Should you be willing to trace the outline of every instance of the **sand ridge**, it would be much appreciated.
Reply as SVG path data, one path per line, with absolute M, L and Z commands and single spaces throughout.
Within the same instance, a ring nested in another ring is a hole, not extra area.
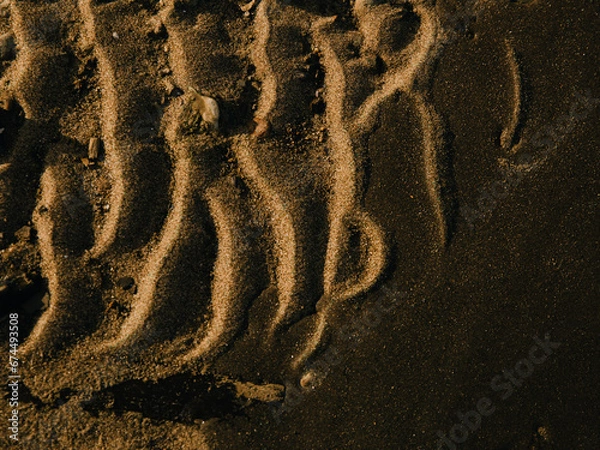
M 97 106 L 104 156 L 92 173 L 77 175 L 62 158 L 60 146 L 48 154 L 61 163 L 44 169 L 37 207 L 53 212 L 35 215 L 52 305 L 35 327 L 26 347 L 30 354 L 64 340 L 59 349 L 72 367 L 81 367 L 91 355 L 101 363 L 117 355 L 126 355 L 133 368 L 92 371 L 95 385 L 110 385 L 137 371 L 158 379 L 190 367 L 204 371 L 245 332 L 248 310 L 260 295 L 268 300 L 262 315 L 265 348 L 273 348 L 297 323 L 309 323 L 306 333 L 288 351 L 293 357 L 293 370 L 300 372 L 327 340 L 331 318 L 350 301 L 370 291 L 381 278 L 388 262 L 390 244 L 385 232 L 365 207 L 367 136 L 376 128 L 380 109 L 392 97 L 401 93 L 418 112 L 423 144 L 422 171 L 438 233 L 438 248 L 448 244 L 451 212 L 446 192 L 443 125 L 429 98 L 430 73 L 446 38 L 435 8 L 429 0 L 396 6 L 359 1 L 345 14 L 333 15 L 272 0 L 260 1 L 249 24 L 237 6 L 182 5 L 180 1 L 164 1 L 151 11 L 118 1 L 104 4 L 80 0 L 74 13 L 79 15 L 82 29 L 76 45 L 97 60 L 97 96 L 91 97 Z M 188 127 L 186 116 L 199 94 L 212 99 L 219 107 L 219 127 Z M 84 193 L 76 221 L 58 189 Z M 66 386 L 81 387 L 82 381 L 71 377 L 54 386 L 39 384 L 36 389 L 55 391 Z M 97 274 L 101 282 L 67 274 L 78 264 Z M 72 228 L 82 235 L 66 245 L 68 256 L 57 253 Z M 125 274 L 134 280 L 135 288 L 124 293 L 117 287 Z M 376 84 L 351 82 L 375 69 Z M 64 311 L 85 306 L 88 313 L 79 320 Z M 148 354 L 156 361 L 170 361 L 168 368 L 142 362 Z M 27 49 L 19 54 L 18 64 L 32 64 Z M 150 109 L 158 113 L 147 123 L 137 120 Z M 307 135 L 290 144 L 286 133 Z M 264 134 L 252 132 L 262 122 L 268 124 Z M 140 123 L 149 131 L 140 136 Z M 219 18 L 234 17 L 228 24 Z

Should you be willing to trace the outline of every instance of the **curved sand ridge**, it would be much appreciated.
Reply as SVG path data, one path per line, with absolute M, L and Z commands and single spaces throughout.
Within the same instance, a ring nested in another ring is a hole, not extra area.
M 260 1 L 252 27 L 254 41 L 250 49 L 231 39 L 219 16 L 203 5 L 182 16 L 177 1 L 164 2 L 157 14 L 165 29 L 164 43 L 174 84 L 189 92 L 181 97 L 171 95 L 159 116 L 161 131 L 152 142 L 140 142 L 132 131 L 135 116 L 161 97 L 153 72 L 139 69 L 160 58 L 149 50 L 136 47 L 147 39 L 143 22 L 151 16 L 119 2 L 104 4 L 80 0 L 78 6 L 85 32 L 80 45 L 92 48 L 98 63 L 98 81 L 101 92 L 101 131 L 106 155 L 96 177 L 109 180 L 108 213 L 91 213 L 91 198 L 98 194 L 64 162 L 47 167 L 42 178 L 35 221 L 52 305 L 37 324 L 27 343 L 28 352 L 70 349 L 73 360 L 78 359 L 78 341 L 86 350 L 80 354 L 137 354 L 156 347 L 156 358 L 176 356 L 166 369 L 172 374 L 191 364 L 205 369 L 237 338 L 247 317 L 249 305 L 264 290 L 268 275 L 277 292 L 265 326 L 265 346 L 274 342 L 273 336 L 314 314 L 314 327 L 305 338 L 294 364 L 297 369 L 319 349 L 325 338 L 334 309 L 370 290 L 380 278 L 388 259 L 385 233 L 364 207 L 365 176 L 363 166 L 366 136 L 373 131 L 381 105 L 399 91 L 414 103 L 422 124 L 424 177 L 438 225 L 440 247 L 447 243 L 447 212 L 440 186 L 441 125 L 427 94 L 428 78 L 444 37 L 430 2 L 412 1 L 413 12 L 419 19 L 419 28 L 404 49 L 386 47 L 386 36 L 396 31 L 387 25 L 403 15 L 404 7 L 357 2 L 352 12 L 363 38 L 357 67 L 367 67 L 373 52 L 384 60 L 387 70 L 381 74 L 378 90 L 354 96 L 355 86 L 348 81 L 349 61 L 339 54 L 339 43 L 346 39 L 345 30 L 337 25 L 336 19 L 271 0 Z M 245 78 L 253 65 L 261 87 L 253 118 L 273 125 L 273 136 L 252 136 L 237 123 L 221 127 L 221 136 L 203 129 L 188 133 L 181 128 L 190 88 L 216 98 L 221 106 L 241 103 L 241 86 L 235 80 Z M 305 60 L 304 47 L 289 52 L 278 40 L 296 21 L 307 41 L 317 51 L 324 78 L 325 115 L 319 116 L 294 100 L 304 92 L 294 86 L 293 70 Z M 306 144 L 305 153 L 289 158 L 281 137 L 281 124 L 303 113 L 312 128 L 327 127 L 327 143 Z M 162 153 L 167 164 L 156 166 L 157 177 L 169 173 L 171 182 L 141 182 L 148 151 Z M 78 192 L 84 183 L 88 197 L 83 208 L 90 213 L 74 219 L 64 204 L 63 196 Z M 136 280 L 137 292 L 125 294 L 113 287 L 119 276 L 129 274 Z M 169 195 L 164 213 L 146 200 L 161 192 Z M 103 386 L 115 382 L 99 367 L 95 375 Z M 115 300 L 126 305 L 124 314 L 108 313 Z M 255 217 L 266 218 L 267 230 L 255 233 Z M 70 229 L 79 229 L 78 245 L 67 242 Z M 359 235 L 359 251 L 350 247 L 352 233 Z M 355 109 L 351 108 L 350 96 L 365 100 Z M 66 310 L 87 310 L 80 320 Z M 142 237 L 136 235 L 146 222 L 152 223 Z M 103 285 L 89 274 L 102 271 Z M 228 57 L 233 69 L 221 64 Z M 322 205 L 322 215 L 311 206 Z M 27 62 L 28 53 L 18 56 Z
M 150 142 L 143 142 L 137 137 L 135 125 L 140 116 L 154 110 L 160 99 L 158 86 L 144 76 L 143 68 L 153 56 L 148 49 L 139 45 L 147 38 L 143 33 L 143 21 L 138 18 L 133 19 L 138 26 L 131 27 L 131 18 L 126 16 L 129 6 L 116 3 L 105 5 L 97 5 L 90 0 L 79 0 L 78 4 L 84 26 L 87 43 L 93 43 L 94 54 L 97 59 L 102 97 L 101 125 L 105 157 L 105 165 L 111 181 L 110 206 L 98 230 L 94 246 L 90 253 L 94 257 L 98 257 L 116 245 L 121 252 L 123 245 L 128 246 L 149 237 L 147 231 L 139 226 L 140 216 L 148 216 L 148 223 L 154 212 L 150 206 L 159 191 L 167 187 L 145 183 L 145 172 L 157 165 L 152 156 L 153 147 L 157 144 Z M 123 65 L 123 57 L 128 59 L 127 65 Z M 159 164 L 156 170 L 164 170 Z
M 157 244 L 151 251 L 147 263 L 142 271 L 139 292 L 130 314 L 122 326 L 118 338 L 108 343 L 108 346 L 117 347 L 145 340 L 145 334 L 152 334 L 152 330 L 161 326 L 163 311 L 159 304 L 172 302 L 173 292 L 156 292 L 161 278 L 172 277 L 174 271 L 180 270 L 180 264 L 174 262 L 182 249 L 181 243 L 194 225 L 192 209 L 194 204 L 193 197 L 198 194 L 205 197 L 210 215 L 215 225 L 218 249 L 212 275 L 210 320 L 198 334 L 198 343 L 183 356 L 183 362 L 198 359 L 210 361 L 222 346 L 229 342 L 239 328 L 243 311 L 255 290 L 252 279 L 251 258 L 254 252 L 247 247 L 243 238 L 244 224 L 248 223 L 248 213 L 241 200 L 238 192 L 229 181 L 221 180 L 213 181 L 218 177 L 219 167 L 211 167 L 211 163 L 198 156 L 207 151 L 211 144 L 207 139 L 200 137 L 196 138 L 181 135 L 179 116 L 182 108 L 181 102 L 172 105 L 164 119 L 166 141 L 173 152 L 174 170 L 173 179 L 172 206 Z M 189 53 L 199 38 L 179 24 L 171 3 L 160 12 L 169 34 L 168 41 L 171 53 L 170 66 L 179 85 L 186 86 L 202 86 L 203 77 L 210 77 L 211 66 L 195 75 L 190 64 L 194 60 Z M 208 52 L 213 46 L 197 47 L 201 53 L 206 48 L 206 60 L 210 56 Z M 204 300 L 199 296 L 196 303 L 203 304 Z M 191 241 L 188 245 L 198 245 Z
M 10 235 L 23 226 L 30 220 L 35 202 L 35 195 L 42 169 L 40 162 L 44 160 L 46 148 L 57 134 L 57 111 L 62 100 L 68 91 L 68 69 L 65 64 L 67 56 L 61 46 L 54 41 L 51 32 L 53 28 L 58 26 L 59 20 L 57 9 L 52 5 L 37 5 L 32 2 L 11 2 L 10 9 L 11 19 L 18 50 L 17 57 L 4 75 L 2 83 L 6 88 L 8 97 L 12 96 L 16 102 L 23 110 L 25 121 L 10 150 L 9 158 L 0 175 L 0 217 L 0 232 Z M 39 20 L 44 17 L 49 36 L 39 29 Z
M 91 253 L 95 256 L 99 256 L 106 251 L 116 238 L 120 223 L 120 218 L 123 213 L 123 203 L 125 199 L 126 191 L 130 191 L 134 188 L 128 181 L 124 166 L 127 162 L 127 156 L 122 153 L 123 149 L 116 136 L 118 127 L 120 94 L 117 89 L 116 77 L 113 64 L 104 45 L 98 37 L 98 21 L 94 9 L 94 2 L 90 0 L 78 0 L 78 6 L 82 16 L 87 41 L 90 45 L 94 45 L 94 52 L 99 64 L 102 94 L 102 133 L 106 157 L 106 163 L 112 179 L 112 183 L 110 203 L 111 209 L 100 228 Z
M 294 363 L 299 366 L 315 351 L 322 340 L 327 327 L 326 315 L 333 304 L 357 296 L 372 287 L 385 267 L 386 251 L 383 232 L 362 208 L 360 204 L 362 193 L 362 176 L 359 165 L 358 147 L 362 138 L 373 129 L 379 108 L 385 100 L 397 92 L 404 92 L 416 102 L 417 110 L 420 114 L 424 139 L 424 158 L 425 178 L 440 230 L 440 240 L 443 246 L 447 238 L 447 226 L 438 179 L 437 152 L 441 144 L 441 133 L 433 108 L 424 101 L 425 94 L 419 84 L 419 78 L 426 75 L 439 50 L 442 35 L 434 11 L 415 1 L 415 13 L 420 17 L 421 23 L 418 32 L 411 44 L 399 54 L 392 52 L 381 52 L 389 68 L 383 79 L 382 87 L 368 96 L 357 112 L 349 111 L 346 97 L 350 89 L 347 84 L 343 62 L 336 53 L 328 36 L 336 33 L 330 29 L 336 18 L 321 19 L 314 24 L 313 28 L 316 44 L 322 53 L 325 78 L 326 112 L 334 170 L 330 208 L 330 236 L 326 255 L 324 279 L 325 292 L 314 333 L 305 350 Z M 380 30 L 386 18 L 397 14 L 400 8 L 387 5 L 373 6 L 367 1 L 357 1 L 354 8 L 359 28 L 364 38 L 362 52 L 365 56 L 379 48 L 381 35 L 390 30 Z M 367 257 L 362 274 L 348 287 L 338 288 L 337 275 L 349 238 L 350 224 L 356 225 L 362 234 L 367 237 Z
M 85 274 L 85 269 L 94 272 L 89 262 L 99 257 L 113 245 L 118 232 L 130 239 L 135 231 L 129 230 L 127 223 L 139 220 L 132 202 L 149 194 L 135 192 L 136 181 L 140 178 L 130 162 L 136 157 L 130 150 L 139 145 L 131 140 L 121 141 L 130 126 L 124 123 L 121 112 L 129 107 L 126 103 L 135 97 L 129 94 L 134 88 L 117 80 L 113 67 L 118 63 L 102 44 L 107 38 L 98 36 L 98 13 L 90 2 L 80 1 L 78 7 L 84 30 L 80 45 L 85 48 L 92 44 L 96 45 L 94 53 L 99 65 L 102 96 L 102 133 L 106 155 L 105 162 L 111 183 L 108 217 L 104 221 L 98 213 L 93 217 L 81 216 L 81 204 L 89 200 L 85 197 L 96 193 L 85 193 L 81 184 L 86 175 L 69 175 L 74 169 L 73 165 L 53 169 L 51 159 L 40 189 L 39 210 L 50 211 L 44 214 L 38 212 L 36 222 L 40 237 L 45 275 L 50 280 L 49 289 L 52 300 L 50 308 L 36 326 L 25 348 L 31 353 L 47 347 L 49 341 L 63 341 L 65 347 L 83 335 L 90 335 L 101 320 L 103 305 L 100 286 L 90 281 Z M 74 239 L 72 230 L 85 230 L 89 227 L 94 229 L 94 236 Z M 65 236 L 63 242 L 67 251 L 60 255 L 48 248 L 60 249 L 60 245 L 55 239 L 61 234 Z M 72 189 L 55 200 L 51 193 L 59 189 Z M 81 222 L 94 219 L 95 226 Z M 69 87 L 74 81 L 70 80 L 64 84 Z M 70 205 L 71 199 L 75 199 L 78 204 Z M 24 28 L 22 24 L 15 23 L 18 29 Z M 64 309 L 71 307 L 71 311 L 65 314 Z M 27 42 L 28 37 L 23 35 L 23 41 Z M 55 157 L 61 159 L 60 151 Z M 56 316 L 58 320 L 48 320 Z M 140 226 L 134 223 L 134 229 Z M 72 276 L 79 272 L 81 276 Z
M 517 58 L 514 47 L 508 38 L 505 43 L 508 65 L 513 88 L 512 99 L 513 106 L 512 113 L 506 126 L 502 132 L 500 138 L 500 144 L 503 150 L 512 153 L 518 152 L 519 144 L 519 130 L 522 126 L 523 116 L 523 101 L 522 76 L 520 67 Z
M 65 49 L 51 38 L 59 25 L 59 11 L 52 5 L 34 6 L 25 2 L 12 2 L 11 7 L 11 17 L 19 49 L 18 57 L 8 75 L 12 79 L 15 98 L 23 109 L 26 121 L 21 129 L 12 150 L 13 162 L 10 167 L 22 171 L 21 165 L 29 173 L 28 177 L 19 176 L 18 185 L 14 191 L 9 193 L 16 201 L 27 202 L 28 193 L 39 181 L 41 207 L 32 216 L 38 230 L 40 251 L 43 259 L 43 271 L 48 280 L 48 287 L 54 299 L 51 307 L 42 318 L 21 350 L 25 355 L 34 351 L 48 355 L 71 344 L 85 333 L 87 328 L 94 325 L 100 314 L 93 300 L 100 292 L 94 293 L 94 282 L 88 275 L 75 270 L 78 266 L 80 253 L 69 246 L 71 242 L 85 245 L 89 240 L 88 229 L 69 216 L 64 200 L 80 190 L 81 184 L 76 176 L 62 165 L 61 154 L 67 150 L 67 143 L 56 138 L 59 134 L 57 121 L 61 100 L 70 93 L 69 70 L 65 63 L 68 59 Z M 85 307 L 81 312 L 77 313 L 71 309 L 74 300 L 82 291 L 86 291 L 90 301 L 82 302 Z M 48 166 L 39 180 L 35 178 L 38 165 L 35 159 L 42 160 Z M 45 29 L 39 30 L 39 18 L 45 18 Z M 90 209 L 83 205 L 80 212 L 84 214 Z M 88 287 L 82 290 L 77 287 L 83 283 Z M 58 173 L 64 182 L 57 181 Z M 19 214 L 18 207 L 13 212 Z

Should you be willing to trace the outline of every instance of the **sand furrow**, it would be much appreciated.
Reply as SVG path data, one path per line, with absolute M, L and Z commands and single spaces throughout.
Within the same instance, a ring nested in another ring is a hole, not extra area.
M 53 297 L 58 297 L 61 286 L 58 274 L 58 260 L 55 254 L 56 250 L 54 246 L 53 237 L 54 222 L 48 216 L 38 215 L 36 219 L 36 227 L 38 235 L 38 243 L 43 263 L 43 272 L 48 284 L 48 289 Z M 40 318 L 22 349 L 24 354 L 31 353 L 36 350 L 38 346 L 44 343 L 45 337 L 44 332 L 50 328 L 51 324 L 57 322 L 57 310 L 56 303 L 53 303 L 50 309 Z M 52 168 L 48 168 L 43 174 L 41 180 L 41 188 L 40 203 L 52 207 L 58 204 L 60 201 L 56 191 L 57 185 L 52 172 Z
M 210 294 L 207 286 L 210 273 L 208 261 L 211 257 L 203 226 L 197 222 L 205 213 L 200 197 L 207 184 L 202 160 L 198 161 L 192 153 L 207 143 L 191 142 L 179 135 L 177 115 L 179 109 L 176 104 L 165 116 L 166 125 L 165 136 L 173 155 L 173 187 L 170 211 L 155 245 L 151 246 L 146 261 L 139 274 L 139 286 L 129 314 L 121 326 L 117 337 L 104 343 L 104 349 L 142 348 L 161 339 L 172 339 L 199 324 Z
M 349 214 L 359 206 L 360 194 L 358 187 L 358 169 L 352 141 L 346 127 L 344 114 L 347 87 L 343 66 L 323 33 L 323 29 L 332 22 L 329 18 L 316 23 L 314 29 L 316 41 L 323 55 L 322 61 L 325 69 L 325 97 L 327 105 L 326 114 L 326 119 L 329 131 L 330 152 L 334 170 L 332 184 L 332 190 L 329 208 L 329 239 L 326 252 L 324 272 L 324 294 L 329 297 L 333 292 L 337 278 L 337 272 L 342 260 L 345 242 L 348 238 L 347 219 Z
M 247 306 L 254 296 L 258 294 L 256 285 L 257 277 L 258 258 L 252 250 L 244 233 L 244 225 L 249 222 L 248 211 L 244 211 L 237 189 L 225 179 L 211 186 L 206 193 L 211 218 L 215 224 L 218 250 L 212 276 L 210 316 L 206 329 L 201 331 L 198 343 L 185 356 L 185 361 L 201 360 L 208 364 L 224 347 L 230 344 L 244 322 Z
M 185 321 L 197 328 L 198 344 L 188 351 L 181 362 L 188 362 L 200 359 L 206 362 L 231 340 L 242 323 L 241 311 L 249 300 L 250 293 L 255 294 L 256 276 L 249 278 L 251 250 L 246 247 L 242 234 L 249 221 L 241 219 L 243 208 L 230 181 L 214 182 L 222 170 L 217 153 L 222 152 L 214 135 L 204 133 L 184 135 L 181 126 L 183 104 L 180 99 L 170 106 L 164 117 L 163 126 L 167 145 L 171 150 L 174 163 L 171 208 L 156 245 L 150 249 L 148 260 L 140 275 L 141 281 L 131 312 L 123 324 L 118 337 L 109 343 L 108 347 L 121 347 L 136 344 L 151 343 L 159 334 L 170 338 L 186 333 Z M 204 49 L 193 45 L 207 36 L 202 32 L 180 24 L 173 3 L 169 3 L 158 13 L 168 32 L 169 60 L 174 79 L 179 85 L 201 90 L 215 80 L 208 79 L 214 71 L 208 53 L 201 68 L 195 62 Z M 204 238 L 199 234 L 210 216 L 216 228 L 218 245 L 215 263 Z M 184 291 L 176 292 L 170 286 L 185 275 L 195 278 Z M 176 314 L 181 315 L 187 305 L 186 318 L 181 320 L 181 329 L 165 333 L 164 330 L 176 322 Z M 209 264 L 213 264 L 211 293 L 204 286 L 212 273 Z M 210 25 L 212 17 L 200 15 L 197 20 Z M 200 322 L 203 317 L 207 317 L 207 323 Z M 204 194 L 210 185 L 210 194 Z
M 270 220 L 271 236 L 276 265 L 275 274 L 278 297 L 278 308 L 272 321 L 271 333 L 299 318 L 313 300 L 304 285 L 306 265 L 306 247 L 308 237 L 302 235 L 300 228 L 304 225 L 302 208 L 288 197 L 295 195 L 284 191 L 272 177 L 267 176 L 256 152 L 261 151 L 260 146 L 254 141 L 241 136 L 233 147 L 243 175 L 253 190 L 257 193 Z M 252 48 L 251 57 L 261 83 L 261 90 L 255 117 L 258 123 L 262 120 L 271 120 L 278 103 L 280 91 L 285 88 L 281 83 L 290 76 L 289 70 L 282 70 L 280 74 L 274 69 L 272 59 L 278 57 L 269 54 L 271 35 L 273 26 L 271 14 L 275 8 L 280 7 L 275 0 L 265 0 L 260 3 L 256 12 L 254 28 L 256 38 Z M 277 114 L 283 118 L 287 117 L 286 108 L 292 108 L 296 106 L 284 104 Z
M 438 230 L 438 242 L 443 246 L 448 242 L 449 236 L 449 231 L 452 213 L 450 204 L 442 191 L 442 181 L 440 175 L 442 173 L 446 173 L 449 169 L 440 166 L 446 159 L 441 157 L 440 153 L 444 144 L 443 139 L 443 131 L 440 119 L 430 102 L 425 99 L 423 95 L 418 92 L 410 96 L 413 100 L 420 119 L 421 131 L 423 138 L 423 159 L 425 182 L 429 198 L 434 214 L 436 226 Z M 449 184 L 448 179 L 444 183 Z
M 248 182 L 251 188 L 257 192 L 269 217 L 276 264 L 275 272 L 279 306 L 275 317 L 272 323 L 272 333 L 289 319 L 289 315 L 297 306 L 299 267 L 300 262 L 298 245 L 297 228 L 299 224 L 294 222 L 292 213 L 278 191 L 264 175 L 253 152 L 256 143 L 246 136 L 240 136 L 233 148 L 243 176 Z
M 329 206 L 330 214 L 330 230 L 324 269 L 324 297 L 333 297 L 339 300 L 344 300 L 368 290 L 382 271 L 385 258 L 385 247 L 380 229 L 364 211 L 361 204 L 362 194 L 362 174 L 359 167 L 357 152 L 351 136 L 347 129 L 347 121 L 344 113 L 347 87 L 343 64 L 335 53 L 324 33 L 324 29 L 330 22 L 329 18 L 315 24 L 315 34 L 318 45 L 322 52 L 325 71 L 325 96 L 327 105 L 326 118 L 330 133 L 329 142 L 331 146 L 330 153 L 334 168 L 331 197 Z M 338 292 L 338 271 L 343 259 L 349 237 L 349 227 L 353 222 L 361 232 L 373 238 L 366 241 L 374 246 L 367 252 L 368 261 L 363 265 L 369 269 L 360 277 L 361 281 L 344 292 Z
M 122 325 L 118 337 L 106 343 L 105 347 L 118 347 L 143 338 L 143 330 L 147 327 L 150 316 L 156 313 L 157 305 L 165 296 L 157 294 L 157 285 L 161 278 L 168 275 L 165 265 L 168 259 L 173 256 L 174 248 L 181 239 L 189 207 L 192 203 L 191 199 L 192 181 L 190 175 L 192 171 L 193 163 L 189 154 L 176 156 L 173 176 L 175 181 L 171 209 L 160 236 L 158 245 L 152 251 L 140 275 L 141 280 L 139 286 L 138 292 L 130 313 Z
M 294 360 L 293 367 L 297 369 L 307 362 L 319 349 L 325 342 L 329 323 L 329 315 L 333 313 L 332 309 L 342 302 L 355 298 L 371 289 L 379 279 L 386 266 L 388 249 L 384 233 L 380 226 L 364 211 L 355 212 L 353 219 L 354 225 L 361 232 L 361 245 L 366 253 L 361 270 L 354 279 L 348 280 L 340 286 L 329 296 L 324 296 L 317 306 L 317 311 L 313 328 L 300 353 Z

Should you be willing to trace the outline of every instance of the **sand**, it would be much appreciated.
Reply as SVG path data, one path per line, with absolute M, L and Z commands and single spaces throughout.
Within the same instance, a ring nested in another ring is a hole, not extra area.
M 597 157 L 600 92 L 597 48 L 600 11 L 596 2 L 410 0 L 406 2 L 365 0 L 305 1 L 102 0 L 0 1 L 0 318 L 8 338 L 9 314 L 19 313 L 19 442 L 1 432 L 0 447 L 32 449 L 252 449 L 256 448 L 543 449 L 600 449 L 598 398 L 600 318 L 597 313 Z M 13 412 L 6 400 L 1 407 L 7 422 Z

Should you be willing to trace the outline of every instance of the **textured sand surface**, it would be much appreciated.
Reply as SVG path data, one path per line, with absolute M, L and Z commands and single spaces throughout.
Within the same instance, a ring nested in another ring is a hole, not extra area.
M 20 449 L 173 449 L 336 448 L 600 449 L 599 371 L 598 260 L 598 157 L 600 7 L 595 1 L 383 1 L 373 0 L 212 2 L 201 0 L 6 0 L 0 2 L 0 290 L 3 329 L 11 312 L 20 312 Z M 461 424 L 462 413 L 475 409 L 482 398 L 490 399 L 494 410 L 473 428 Z M 498 380 L 507 368 L 522 374 L 524 357 L 532 372 L 510 383 L 511 395 L 504 398 Z M 533 366 L 531 347 L 546 339 L 559 344 Z M 0 447 L 14 445 L 3 431 Z M 3 417 L 11 411 L 3 401 Z

